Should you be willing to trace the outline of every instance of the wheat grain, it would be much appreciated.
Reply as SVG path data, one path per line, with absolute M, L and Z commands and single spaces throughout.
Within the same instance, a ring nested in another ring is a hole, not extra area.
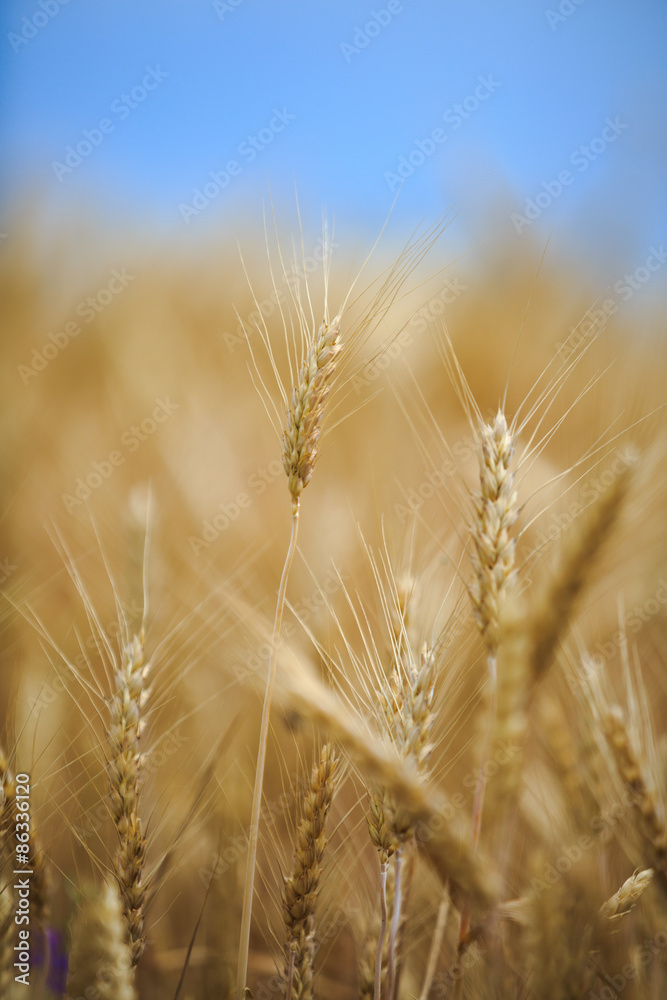
M 115 692 L 111 700 L 108 734 L 108 759 L 107 768 L 111 816 L 118 834 L 119 844 L 114 857 L 114 866 L 122 900 L 124 917 L 129 933 L 132 964 L 136 966 L 145 950 L 146 942 L 144 927 L 146 892 L 144 877 L 146 842 L 139 810 L 142 764 L 140 741 L 145 724 L 146 703 L 149 696 L 147 680 L 151 664 L 145 660 L 143 632 L 124 647 L 120 662 L 115 672 Z
M 341 347 L 341 321 L 338 315 L 329 323 L 323 321 L 311 343 L 301 364 L 298 383 L 292 389 L 291 407 L 288 412 L 283 437 L 283 464 L 293 502 L 297 502 L 302 491 L 311 479 L 317 456 L 317 445 L 320 435 L 325 402 L 330 390 Z
M 602 920 L 613 927 L 628 913 L 632 910 L 640 898 L 652 882 L 655 872 L 649 868 L 636 873 L 626 880 L 621 886 L 600 908 L 599 915 Z
M 126 922 L 123 918 L 117 887 L 108 883 L 93 897 L 83 901 L 72 934 L 73 942 L 70 960 L 70 971 L 67 986 L 68 996 L 74 1000 L 83 997 L 93 996 L 101 1000 L 135 1000 L 136 995 L 132 983 L 132 960 L 128 946 Z
M 324 833 L 325 824 L 334 794 L 339 761 L 332 746 L 327 744 L 322 749 L 319 761 L 313 767 L 309 787 L 303 802 L 303 815 L 297 830 L 293 873 L 283 881 L 283 915 L 286 928 L 286 1000 L 311 1000 L 313 993 L 315 942 L 315 908 L 322 871 L 321 867 L 326 841 Z

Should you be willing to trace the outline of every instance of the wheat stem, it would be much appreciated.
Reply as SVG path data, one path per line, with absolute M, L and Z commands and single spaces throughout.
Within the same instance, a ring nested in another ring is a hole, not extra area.
M 396 982 L 396 945 L 399 926 L 401 918 L 402 897 L 401 884 L 403 848 L 399 846 L 395 853 L 395 883 L 394 902 L 389 936 L 388 953 L 388 969 L 387 1000 L 393 1000 Z
M 387 907 L 386 890 L 388 861 L 382 861 L 380 868 L 380 889 L 381 921 L 376 952 L 375 965 L 374 988 L 374 1000 L 381 1000 L 382 963 L 387 921 Z
M 435 973 L 446 926 L 450 905 L 449 886 L 445 885 L 442 898 L 439 906 L 436 924 L 429 952 L 423 984 L 419 1000 L 427 1000 Z
M 280 582 L 277 601 L 260 729 L 259 745 L 252 804 L 246 872 L 245 878 L 236 989 L 237 1000 L 244 1000 L 246 986 L 251 922 L 263 781 L 267 749 L 270 715 L 276 676 L 277 658 L 288 579 L 296 549 L 298 533 L 300 505 L 299 498 L 292 498 L 291 534 Z

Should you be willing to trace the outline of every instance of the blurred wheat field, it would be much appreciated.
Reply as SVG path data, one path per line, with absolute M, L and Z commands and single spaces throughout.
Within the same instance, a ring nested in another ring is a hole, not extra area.
M 6 327 L 0 457 L 4 495 L 0 560 L 3 637 L 0 832 L 0 992 L 26 996 L 13 946 L 29 951 L 30 997 L 234 997 L 261 720 L 273 649 L 277 679 L 269 715 L 246 983 L 254 998 L 663 997 L 667 982 L 666 647 L 667 565 L 664 320 L 618 295 L 601 301 L 575 261 L 540 260 L 540 247 L 449 262 L 446 227 L 400 243 L 384 235 L 361 274 L 336 331 L 336 314 L 374 241 L 357 250 L 343 238 L 280 232 L 239 251 L 221 243 L 191 255 L 141 243 L 128 263 L 64 237 L 45 252 L 29 226 L 0 252 Z M 279 638 L 271 637 L 296 492 L 299 526 Z M 30 860 L 30 923 L 17 923 L 16 857 Z M 285 472 L 291 460 L 313 477 L 291 495 Z M 316 390 L 323 432 L 308 424 L 310 399 Z M 289 410 L 298 447 L 280 443 Z M 29 812 L 25 838 L 18 839 L 17 815 Z M 325 326 L 326 347 L 312 346 Z

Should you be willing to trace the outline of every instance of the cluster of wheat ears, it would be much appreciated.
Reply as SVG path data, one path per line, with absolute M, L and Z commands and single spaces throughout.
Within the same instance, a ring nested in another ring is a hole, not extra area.
M 380 466 L 392 469 L 405 498 L 400 519 L 375 496 L 379 528 L 361 523 L 353 507 L 365 489 L 357 465 L 332 502 L 316 492 L 320 457 L 353 410 L 362 430 L 378 387 L 366 379 L 368 400 L 349 387 L 390 350 L 408 321 L 400 309 L 407 283 L 439 234 L 438 228 L 412 239 L 393 263 L 359 292 L 367 261 L 331 315 L 330 257 L 324 254 L 323 286 L 295 281 L 266 320 L 259 305 L 245 331 L 249 392 L 237 422 L 260 400 L 275 430 L 284 479 L 272 492 L 276 545 L 284 545 L 282 568 L 268 556 L 258 572 L 273 609 L 233 576 L 179 614 L 178 626 L 156 638 L 151 612 L 152 566 L 165 573 L 152 534 L 159 489 L 129 505 L 128 591 L 119 585 L 93 510 L 86 512 L 113 597 L 116 630 L 110 630 L 64 530 L 54 519 L 48 530 L 93 642 L 74 628 L 64 636 L 35 609 L 36 590 L 6 590 L 6 615 L 29 630 L 51 671 L 24 713 L 19 687 L 0 760 L 0 997 L 21 997 L 27 988 L 17 977 L 17 773 L 27 772 L 25 740 L 53 688 L 67 705 L 57 736 L 32 742 L 33 809 L 21 828 L 30 874 L 29 995 L 91 1000 L 167 997 L 399 1000 L 449 998 L 660 998 L 667 989 L 667 755 L 657 726 L 665 692 L 664 538 L 645 539 L 662 520 L 665 453 L 659 407 L 619 415 L 614 407 L 615 376 L 586 367 L 605 330 L 572 337 L 568 350 L 556 349 L 511 409 L 512 353 L 486 377 L 493 409 L 476 399 L 471 359 L 463 361 L 440 317 L 425 335 L 428 370 L 415 371 L 398 355 L 385 392 L 406 433 L 384 433 Z M 358 530 L 345 552 L 329 551 L 326 589 L 314 579 L 317 615 L 301 601 L 309 552 L 299 547 L 299 528 L 312 496 L 315 544 L 327 550 L 337 507 L 351 506 Z M 550 514 L 583 483 L 590 487 L 556 531 L 545 532 Z M 442 415 L 458 406 L 470 448 L 458 448 Z M 633 596 L 643 595 L 641 627 L 626 611 L 628 572 Z M 580 430 L 592 410 L 598 410 L 603 430 L 592 437 Z M 567 464 L 554 457 L 565 433 L 576 452 Z M 400 481 L 415 459 L 425 470 L 418 484 Z M 59 819 L 69 834 L 69 864 L 57 833 Z M 182 803 L 169 797 L 175 781 L 182 787 Z M 358 553 L 352 574 L 342 563 Z

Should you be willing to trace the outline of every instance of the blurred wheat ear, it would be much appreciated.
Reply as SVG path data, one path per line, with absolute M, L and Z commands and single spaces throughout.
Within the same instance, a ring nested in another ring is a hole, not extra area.
M 132 981 L 132 962 L 127 935 L 127 927 L 122 915 L 122 909 L 117 887 L 112 884 L 106 884 L 90 898 L 83 901 L 72 931 L 72 948 L 70 958 L 70 969 L 67 987 L 68 996 L 74 1000 L 80 997 L 94 996 L 102 1000 L 137 1000 Z

